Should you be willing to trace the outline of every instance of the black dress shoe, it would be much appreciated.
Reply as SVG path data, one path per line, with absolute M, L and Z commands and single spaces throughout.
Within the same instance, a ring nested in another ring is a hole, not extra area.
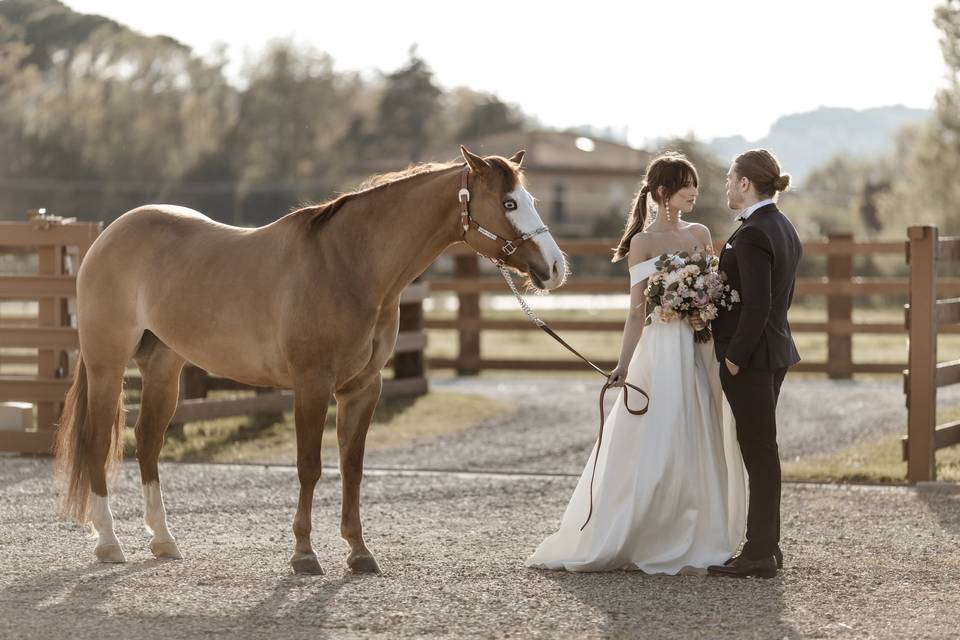
M 774 550 L 773 554 L 776 561 L 777 569 L 780 570 L 783 568 L 783 554 L 781 549 L 778 545 Z M 740 556 L 733 556 L 723 563 L 725 566 L 729 565 Z
M 773 578 L 777 573 L 777 565 L 773 554 L 767 557 L 759 559 L 750 559 L 740 555 L 735 558 L 727 564 L 721 565 L 715 565 L 708 567 L 708 575 L 744 578 L 750 577 Z

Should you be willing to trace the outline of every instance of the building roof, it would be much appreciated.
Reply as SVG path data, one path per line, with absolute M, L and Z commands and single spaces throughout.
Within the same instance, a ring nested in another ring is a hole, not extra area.
M 543 170 L 624 173 L 641 177 L 651 157 L 649 153 L 624 144 L 593 138 L 575 133 L 541 130 L 506 132 L 481 137 L 465 143 L 470 150 L 481 155 L 500 155 L 508 157 L 520 149 L 525 149 L 524 168 L 528 170 Z
M 526 151 L 523 163 L 524 170 L 529 173 L 565 173 L 581 175 L 621 176 L 640 179 L 651 157 L 650 153 L 620 143 L 594 138 L 577 133 L 543 130 L 532 131 L 516 130 L 483 136 L 462 142 L 470 151 L 482 155 L 500 155 L 508 158 L 521 149 Z M 351 173 L 358 175 L 397 170 L 409 164 L 408 160 L 387 156 L 365 161 Z M 425 162 L 457 161 L 461 159 L 459 151 L 453 144 L 429 148 L 420 159 Z

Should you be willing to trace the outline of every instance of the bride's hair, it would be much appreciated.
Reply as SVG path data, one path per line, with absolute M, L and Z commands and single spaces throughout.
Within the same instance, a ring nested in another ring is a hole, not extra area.
M 667 152 L 653 158 L 646 168 L 644 179 L 631 207 L 624 233 L 618 245 L 614 250 L 613 262 L 619 261 L 628 254 L 631 238 L 644 229 L 648 207 L 648 195 L 652 195 L 654 202 L 661 206 L 692 180 L 693 186 L 699 186 L 698 174 L 694 166 L 681 152 Z M 659 187 L 663 187 L 662 198 L 658 198 Z

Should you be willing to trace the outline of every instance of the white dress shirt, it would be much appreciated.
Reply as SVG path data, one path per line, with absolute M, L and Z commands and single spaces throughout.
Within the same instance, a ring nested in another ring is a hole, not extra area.
M 750 217 L 755 211 L 774 202 L 773 198 L 768 198 L 752 205 L 744 210 L 737 216 L 736 220 L 740 221 L 744 221 Z

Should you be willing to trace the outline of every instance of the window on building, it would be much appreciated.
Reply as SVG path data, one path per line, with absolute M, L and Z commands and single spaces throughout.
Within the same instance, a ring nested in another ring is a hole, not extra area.
M 564 183 L 556 183 L 553 187 L 553 203 L 552 214 L 551 216 L 554 222 L 560 223 L 565 221 L 566 215 L 565 188 Z

